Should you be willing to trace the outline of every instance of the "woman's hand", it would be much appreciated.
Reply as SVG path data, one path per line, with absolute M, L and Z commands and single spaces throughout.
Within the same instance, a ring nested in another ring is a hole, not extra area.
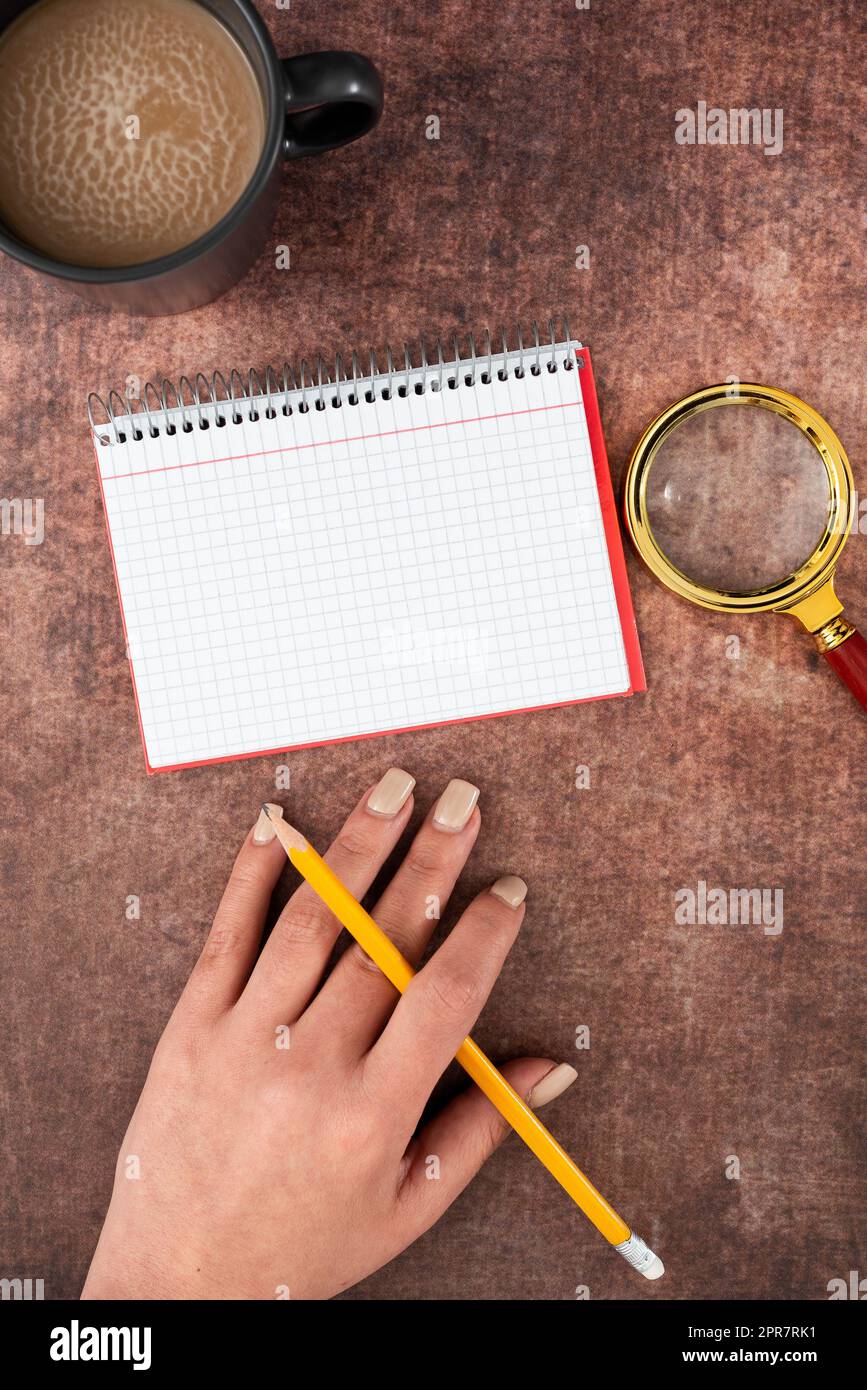
M 397 1255 L 440 1217 L 508 1131 L 483 1094 L 472 1086 L 416 1132 L 432 1089 L 476 1021 L 523 920 L 526 885 L 509 875 L 476 899 L 401 998 L 354 943 L 326 977 L 325 973 L 340 925 L 305 883 L 294 892 L 257 959 L 268 903 L 287 857 L 263 815 L 241 848 L 210 934 L 160 1042 L 117 1160 L 113 1197 L 82 1295 L 89 1298 L 325 1298 L 353 1284 Z M 417 964 L 479 832 L 478 789 L 458 779 L 450 783 L 416 835 L 405 860 L 373 909 L 375 919 L 413 964 Z M 414 778 L 394 768 L 360 800 L 325 857 L 358 899 L 365 894 L 411 818 Z M 527 1057 L 504 1068 L 511 1085 L 537 1105 L 562 1092 L 576 1076 L 573 1068 Z

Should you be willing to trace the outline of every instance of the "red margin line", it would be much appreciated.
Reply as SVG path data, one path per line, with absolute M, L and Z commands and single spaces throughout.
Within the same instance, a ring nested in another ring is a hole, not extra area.
M 341 444 L 394 436 L 431 429 L 444 428 L 467 424 L 577 406 L 581 403 L 577 401 L 508 412 L 499 412 L 494 414 L 450 421 L 428 423 L 423 425 L 365 435 L 319 441 L 310 444 L 285 446 L 280 448 L 194 461 L 175 465 L 165 465 L 157 468 L 137 470 L 126 473 L 101 476 L 101 482 L 183 469 L 208 466 L 219 463 L 333 446 Z

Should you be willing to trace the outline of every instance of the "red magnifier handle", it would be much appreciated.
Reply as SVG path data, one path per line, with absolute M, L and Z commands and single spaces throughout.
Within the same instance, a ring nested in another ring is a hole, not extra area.
M 826 650 L 823 654 L 831 667 L 850 690 L 863 707 L 867 710 L 867 640 L 855 629 L 842 643 L 830 650 Z

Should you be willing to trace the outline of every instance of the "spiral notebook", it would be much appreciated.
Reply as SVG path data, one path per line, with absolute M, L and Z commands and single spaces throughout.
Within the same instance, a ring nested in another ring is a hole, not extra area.
M 147 768 L 159 772 L 342 740 L 575 703 L 644 689 L 643 673 L 588 350 L 572 339 L 539 343 L 477 352 L 474 340 L 446 361 L 440 344 L 362 372 L 357 359 L 275 372 L 203 376 L 145 388 L 140 399 L 90 397 L 89 415 Z

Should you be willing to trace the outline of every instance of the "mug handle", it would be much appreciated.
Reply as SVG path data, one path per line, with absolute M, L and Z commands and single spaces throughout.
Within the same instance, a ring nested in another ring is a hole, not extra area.
M 383 87 L 378 71 L 369 60 L 357 53 L 345 51 L 323 51 L 280 60 L 283 73 L 286 115 L 282 156 L 287 159 L 320 153 L 348 143 L 368 133 L 379 119 L 383 105 Z

